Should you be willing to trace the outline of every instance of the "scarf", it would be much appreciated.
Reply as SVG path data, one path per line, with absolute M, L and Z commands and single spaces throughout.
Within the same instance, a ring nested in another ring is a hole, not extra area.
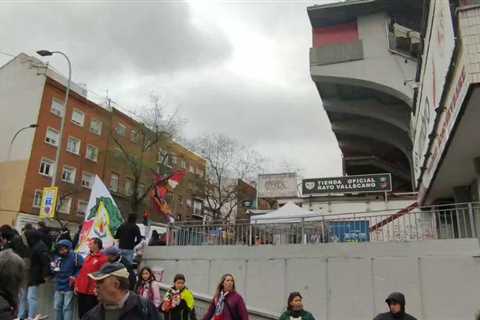
M 222 316 L 225 304 L 225 299 L 229 292 L 225 293 L 222 291 L 219 296 L 216 303 L 215 308 L 214 318 L 218 319 L 219 318 L 223 318 Z
M 153 301 L 153 291 L 151 287 L 151 282 L 149 281 L 142 283 L 141 287 L 139 288 L 139 292 L 138 292 L 140 296 L 150 301 Z

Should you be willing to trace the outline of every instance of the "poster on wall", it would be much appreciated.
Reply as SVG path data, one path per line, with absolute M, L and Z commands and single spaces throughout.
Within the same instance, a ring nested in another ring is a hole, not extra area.
M 44 187 L 42 193 L 42 197 L 39 215 L 41 219 L 53 219 L 55 216 L 58 188 L 56 187 Z
M 369 233 L 369 221 L 365 220 L 360 220 L 356 221 L 352 221 L 330 222 L 328 223 L 330 239 L 328 240 L 331 242 L 367 242 L 370 240 Z
M 296 197 L 298 196 L 297 181 L 297 177 L 296 173 L 283 173 L 281 174 L 264 174 L 258 176 L 257 191 L 259 198 L 279 198 Z

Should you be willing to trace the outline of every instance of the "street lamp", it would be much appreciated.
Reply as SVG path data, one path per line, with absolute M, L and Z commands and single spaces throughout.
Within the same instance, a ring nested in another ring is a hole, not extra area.
M 10 161 L 11 155 L 12 146 L 15 140 L 19 133 L 23 131 L 24 130 L 31 128 L 36 128 L 39 126 L 36 124 L 31 124 L 31 125 L 24 127 L 20 129 L 15 133 L 10 142 L 7 157 L 7 161 Z
M 69 95 L 71 80 L 71 63 L 67 55 L 60 51 L 37 50 L 37 54 L 43 57 L 50 56 L 54 54 L 59 54 L 63 56 L 67 60 L 69 69 L 67 87 L 64 101 L 63 114 L 61 118 L 61 124 L 58 143 L 54 167 L 54 172 L 51 183 L 52 188 L 56 183 L 59 164 L 59 161 L 62 143 L 63 137 L 63 132 L 64 130 L 67 107 L 67 103 Z

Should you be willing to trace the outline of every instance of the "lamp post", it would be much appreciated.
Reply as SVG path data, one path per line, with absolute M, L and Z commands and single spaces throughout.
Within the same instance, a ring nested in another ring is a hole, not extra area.
M 9 145 L 7 157 L 7 161 L 10 161 L 12 148 L 14 142 L 19 133 L 20 133 L 25 130 L 31 128 L 35 128 L 39 126 L 36 124 L 31 124 L 31 125 L 24 127 L 18 130 L 14 135 L 11 140 Z
M 71 63 L 67 55 L 60 51 L 40 50 L 36 53 L 43 57 L 47 56 L 51 56 L 54 54 L 59 54 L 63 56 L 67 60 L 68 64 L 68 80 L 67 84 L 65 97 L 64 101 L 63 114 L 61 118 L 61 124 L 56 154 L 54 167 L 54 171 L 53 176 L 51 182 L 51 187 L 55 186 L 57 180 L 57 176 L 59 168 L 59 161 L 62 144 L 64 127 L 65 125 L 65 121 L 67 110 L 67 105 L 69 94 L 71 82 Z

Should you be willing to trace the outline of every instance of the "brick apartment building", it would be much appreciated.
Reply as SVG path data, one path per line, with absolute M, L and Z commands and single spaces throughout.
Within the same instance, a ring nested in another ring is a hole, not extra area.
M 42 189 L 51 184 L 57 148 L 61 147 L 57 180 L 60 200 L 57 209 L 57 218 L 74 225 L 80 223 L 83 219 L 95 175 L 99 176 L 111 191 L 124 215 L 131 212 L 131 201 L 134 184 L 141 195 L 151 185 L 154 171 L 163 173 L 176 168 L 185 169 L 188 173 L 185 179 L 169 198 L 169 203 L 179 220 L 203 216 L 201 192 L 197 187 L 197 182 L 205 177 L 206 161 L 202 158 L 171 139 L 167 139 L 148 151 L 143 157 L 152 165 L 145 169 L 135 183 L 135 178 L 121 157 L 120 146 L 130 153 L 140 152 L 139 133 L 142 124 L 117 109 L 99 105 L 88 99 L 86 89 L 72 83 L 66 113 L 63 109 L 66 79 L 36 58 L 21 54 L 0 68 L 0 147 L 6 155 L 0 156 L 0 223 L 16 224 L 38 220 Z M 10 140 L 18 130 L 35 123 L 37 127 L 21 131 L 8 152 Z M 59 146 L 59 133 L 63 114 L 66 118 L 61 146 Z M 141 215 L 144 209 L 149 207 L 150 198 L 146 197 L 136 213 Z M 164 217 L 152 213 L 152 220 L 162 221 Z M 162 154 L 167 156 L 167 161 L 161 161 Z

